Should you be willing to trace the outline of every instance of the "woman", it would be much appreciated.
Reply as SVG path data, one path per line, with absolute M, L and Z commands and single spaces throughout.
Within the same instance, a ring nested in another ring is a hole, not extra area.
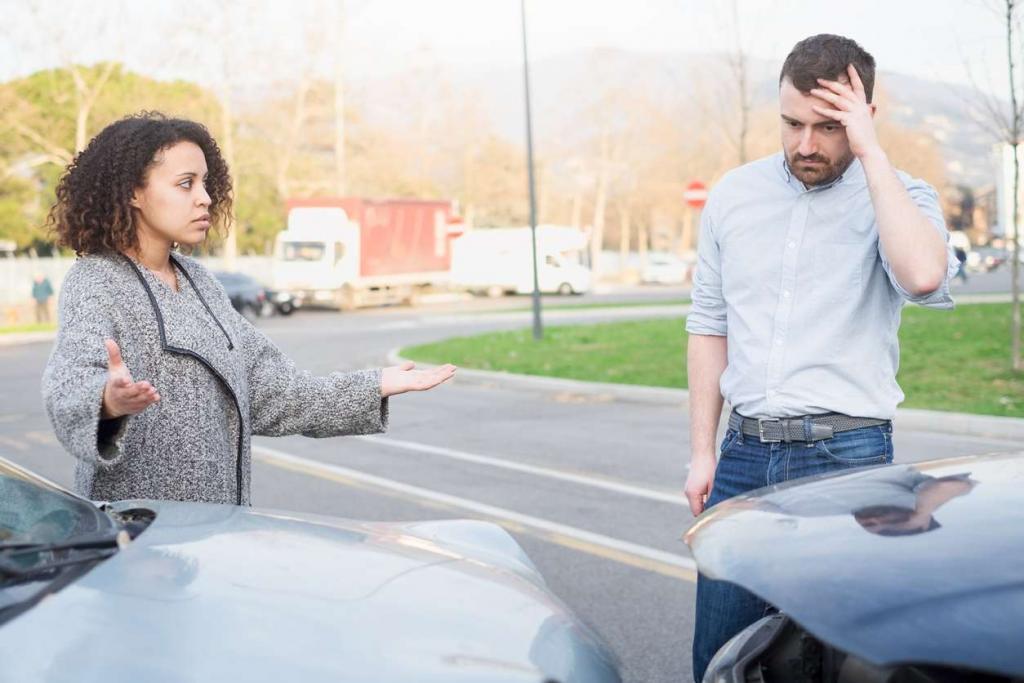
M 240 504 L 250 504 L 250 436 L 300 434 L 315 437 L 381 432 L 387 427 L 388 396 L 435 387 L 454 375 L 453 365 L 415 372 L 412 365 L 316 377 L 300 370 L 234 309 L 220 284 L 197 261 L 174 252 L 177 244 L 189 248 L 202 243 L 209 232 L 225 225 L 232 201 L 229 171 L 214 140 L 201 124 L 144 112 L 109 125 L 78 155 L 60 181 L 49 221 L 61 244 L 81 256 L 66 277 L 59 299 L 59 331 L 43 380 L 44 401 L 60 442 L 76 457 L 75 489 L 92 499 L 150 498 Z

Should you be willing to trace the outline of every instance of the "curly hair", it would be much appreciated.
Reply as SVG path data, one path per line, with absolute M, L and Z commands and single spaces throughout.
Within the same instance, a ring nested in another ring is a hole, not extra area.
M 130 202 L 136 189 L 144 186 L 149 169 L 156 163 L 159 152 L 183 141 L 190 141 L 202 149 L 208 168 L 206 189 L 211 201 L 209 209 L 213 229 L 223 233 L 229 228 L 232 200 L 232 185 L 228 167 L 215 140 L 202 124 L 185 119 L 169 118 L 161 113 L 144 111 L 121 119 L 105 127 L 68 166 L 56 187 L 56 202 L 48 214 L 47 226 L 56 236 L 57 243 L 82 255 L 114 251 L 122 252 L 137 248 L 138 240 Z

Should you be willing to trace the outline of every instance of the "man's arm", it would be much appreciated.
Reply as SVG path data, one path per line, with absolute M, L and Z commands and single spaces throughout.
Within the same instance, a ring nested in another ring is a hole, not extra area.
M 822 87 L 811 90 L 811 94 L 831 104 L 833 108 L 815 106 L 814 111 L 843 123 L 849 142 L 851 151 L 862 163 L 875 212 L 881 247 L 899 284 L 913 297 L 922 297 L 939 289 L 945 280 L 948 265 L 947 248 L 942 236 L 936 227 L 915 203 L 892 167 L 878 141 L 873 123 L 875 105 L 868 103 L 863 85 L 855 68 L 851 64 L 847 69 L 849 84 L 818 79 Z
M 692 512 L 695 517 L 702 512 L 713 485 L 716 463 L 716 435 L 723 405 L 719 382 L 727 364 L 727 337 L 721 336 L 691 334 L 688 341 L 687 365 L 689 396 L 691 459 L 689 472 L 684 491 Z
M 874 208 L 881 246 L 900 285 L 914 297 L 924 296 L 938 290 L 945 279 L 948 261 L 946 244 L 933 224 L 915 204 L 903 183 L 897 176 L 881 147 L 861 158 Z

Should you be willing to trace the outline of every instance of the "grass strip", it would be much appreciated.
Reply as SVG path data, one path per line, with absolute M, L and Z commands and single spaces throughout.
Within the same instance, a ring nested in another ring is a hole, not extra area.
M 546 327 L 544 340 L 534 343 L 530 329 L 458 338 L 402 349 L 403 357 L 433 363 L 451 362 L 463 367 L 591 381 L 686 388 L 686 335 L 683 318 Z M 901 358 L 898 380 L 907 397 L 902 407 L 907 407 L 1024 418 L 1024 373 L 1014 373 L 1010 366 L 1010 305 L 1003 303 L 962 305 L 953 311 L 937 311 L 911 306 L 904 309 L 900 332 Z

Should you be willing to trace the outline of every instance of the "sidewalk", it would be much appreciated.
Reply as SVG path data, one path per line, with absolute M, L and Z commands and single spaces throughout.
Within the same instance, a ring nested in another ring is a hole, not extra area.
M 0 334 L 0 347 L 33 343 L 50 342 L 56 337 L 57 331 L 43 331 L 39 332 Z
M 591 396 L 601 396 L 623 401 L 679 406 L 682 411 L 688 409 L 689 395 L 688 390 L 636 385 L 593 382 L 460 368 L 455 376 L 517 389 L 565 392 Z M 1024 419 L 917 409 L 898 409 L 894 421 L 896 428 L 954 435 L 1024 441 Z M 388 355 L 388 364 L 396 364 L 405 361 L 394 348 Z M 727 404 L 722 411 L 726 416 L 730 409 Z M 418 363 L 418 367 L 429 368 L 430 364 Z

